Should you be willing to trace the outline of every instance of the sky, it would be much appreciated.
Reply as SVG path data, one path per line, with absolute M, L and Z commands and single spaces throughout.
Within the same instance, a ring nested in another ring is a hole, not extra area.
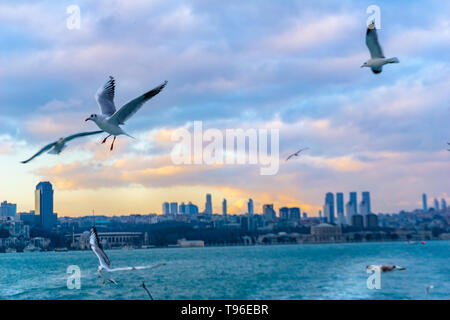
M 0 1 L 0 199 L 18 204 L 18 211 L 34 210 L 34 188 L 39 181 L 51 181 L 55 190 L 55 211 L 61 216 L 81 216 L 94 212 L 107 215 L 160 213 L 164 201 L 193 202 L 203 211 L 206 193 L 212 193 L 214 211 L 220 213 L 222 199 L 227 198 L 230 213 L 245 213 L 248 198 L 254 198 L 256 212 L 261 212 L 262 203 L 273 203 L 277 209 L 281 206 L 298 206 L 313 217 L 323 207 L 325 192 L 344 192 L 346 203 L 350 191 L 370 191 L 374 213 L 420 209 L 422 192 L 426 192 L 429 198 L 444 198 L 450 203 L 450 153 L 446 150 L 450 137 L 450 3 L 439 1 L 333 1 L 269 0 L 227 1 L 175 0 L 23 1 Z M 173 165 L 170 154 L 174 144 L 170 135 L 179 128 L 191 128 L 193 121 L 202 121 L 205 129 L 278 129 L 280 137 L 280 167 L 277 175 L 262 176 L 258 165 Z M 109 152 L 109 144 L 100 144 L 103 135 L 73 141 L 59 156 L 45 154 L 26 165 L 20 163 L 49 142 L 76 132 L 96 130 L 95 124 L 83 120 L 92 113 L 99 113 L 94 94 L 111 74 L 116 80 L 115 102 L 118 107 L 168 79 L 168 86 L 123 126 L 136 140 L 119 136 L 114 151 Z M 369 5 L 379 5 L 381 25 L 378 35 L 386 56 L 399 58 L 401 64 L 387 65 L 379 76 L 359 67 L 370 57 L 364 43 Z M 77 4 L 80 9 L 80 29 L 68 29 L 66 8 Z M 302 147 L 311 148 L 294 161 L 284 162 L 286 156 Z

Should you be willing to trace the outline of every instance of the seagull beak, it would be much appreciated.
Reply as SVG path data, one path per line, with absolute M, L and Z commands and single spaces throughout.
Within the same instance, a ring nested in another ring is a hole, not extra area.
M 363 65 L 362 64 L 360 68 L 363 68 L 365 66 Z
M 84 120 L 86 121 L 91 120 L 91 118 L 89 117 Z

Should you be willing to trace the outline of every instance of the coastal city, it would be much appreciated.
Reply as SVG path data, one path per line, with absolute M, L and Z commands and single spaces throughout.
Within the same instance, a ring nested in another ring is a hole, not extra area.
M 99 239 L 106 249 L 133 249 L 159 247 L 190 247 L 244 245 L 302 244 L 380 241 L 403 241 L 407 244 L 415 244 L 424 243 L 429 240 L 450 240 L 450 209 L 444 199 L 434 199 L 430 206 L 426 193 L 422 195 L 422 207 L 411 212 L 401 211 L 397 213 L 372 213 L 370 192 L 364 190 L 359 201 L 357 192 L 350 192 L 348 201 L 344 201 L 344 194 L 340 192 L 335 193 L 329 192 L 325 194 L 323 209 L 318 212 L 318 216 L 313 216 L 297 207 L 285 207 L 275 208 L 273 204 L 264 204 L 259 213 L 251 197 L 247 202 L 247 213 L 229 213 L 226 199 L 221 199 L 221 213 L 213 212 L 213 197 L 207 193 L 203 209 L 192 203 L 163 202 L 161 213 L 139 214 L 120 216 L 91 215 L 80 217 L 60 217 L 53 211 L 54 192 L 51 182 L 39 182 L 35 190 L 35 210 L 28 212 L 17 212 L 17 205 L 3 200 L 0 206 L 0 252 L 60 251 L 89 249 L 89 230 L 94 224 L 99 232 Z

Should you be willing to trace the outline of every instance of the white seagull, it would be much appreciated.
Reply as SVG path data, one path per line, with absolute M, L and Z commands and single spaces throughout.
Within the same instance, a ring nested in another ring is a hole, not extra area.
M 386 59 L 383 53 L 382 48 L 379 43 L 376 29 L 375 25 L 373 22 L 367 27 L 366 38 L 366 44 L 369 50 L 371 55 L 371 59 L 370 59 L 361 66 L 361 68 L 366 67 L 370 67 L 373 73 L 377 74 L 381 73 L 384 65 L 392 63 L 399 63 L 398 58 L 392 58 Z
M 125 271 L 135 270 L 152 269 L 165 265 L 165 263 L 155 264 L 157 265 L 143 266 L 131 267 L 111 268 L 111 263 L 108 257 L 104 251 L 100 242 L 98 236 L 95 226 L 94 225 L 91 229 L 90 239 L 89 240 L 92 251 L 95 253 L 99 260 L 98 275 L 99 279 L 102 275 L 102 271 L 108 272 Z M 105 279 L 103 282 L 104 284 L 107 280 L 115 284 L 117 283 L 112 279 Z
M 287 161 L 291 159 L 293 157 L 298 157 L 301 152 L 310 149 L 308 148 L 304 148 L 297 151 L 297 152 L 290 155 L 289 156 L 286 160 Z
M 115 82 L 114 78 L 110 76 L 107 82 L 97 90 L 95 97 L 100 108 L 101 114 L 93 114 L 84 121 L 92 120 L 102 130 L 109 134 L 101 143 L 105 143 L 110 136 L 114 136 L 114 139 L 109 150 L 113 150 L 115 140 L 118 135 L 125 135 L 134 138 L 127 133 L 119 126 L 122 125 L 143 106 L 143 104 L 154 96 L 161 92 L 168 82 L 166 81 L 159 86 L 132 100 L 124 105 L 117 111 L 114 102 L 115 86 Z
M 40 150 L 34 155 L 30 158 L 21 162 L 25 164 L 29 162 L 43 153 L 49 150 L 48 154 L 59 154 L 67 147 L 66 143 L 74 139 L 86 136 L 98 134 L 103 132 L 101 129 L 100 131 L 96 131 L 80 133 L 74 134 L 64 138 L 63 137 L 54 142 L 51 143 L 47 145 Z

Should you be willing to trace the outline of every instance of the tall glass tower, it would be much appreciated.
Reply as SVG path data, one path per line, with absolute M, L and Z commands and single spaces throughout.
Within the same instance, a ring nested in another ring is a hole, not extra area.
M 330 192 L 329 191 L 326 195 L 325 200 L 325 205 L 324 207 L 325 211 L 325 215 L 328 221 L 328 223 L 334 223 L 335 221 L 334 198 L 334 194 Z
M 357 192 L 350 192 L 350 201 L 353 207 L 354 213 L 355 214 L 359 213 L 358 212 L 357 207 Z
M 427 202 L 427 196 L 424 192 L 422 196 L 423 206 L 423 211 L 426 212 L 428 211 Z
M 211 194 L 207 194 L 206 197 L 205 210 L 205 214 L 210 215 L 212 215 L 212 199 Z
M 55 216 L 53 212 L 53 197 L 54 193 L 50 182 L 41 182 L 36 186 L 35 195 L 35 214 L 39 216 L 40 225 L 45 229 L 49 230 L 54 226 L 56 222 Z
M 372 212 L 371 209 L 370 196 L 370 192 L 365 191 L 367 192 L 362 192 L 362 199 L 366 206 L 367 214 L 370 214 Z

